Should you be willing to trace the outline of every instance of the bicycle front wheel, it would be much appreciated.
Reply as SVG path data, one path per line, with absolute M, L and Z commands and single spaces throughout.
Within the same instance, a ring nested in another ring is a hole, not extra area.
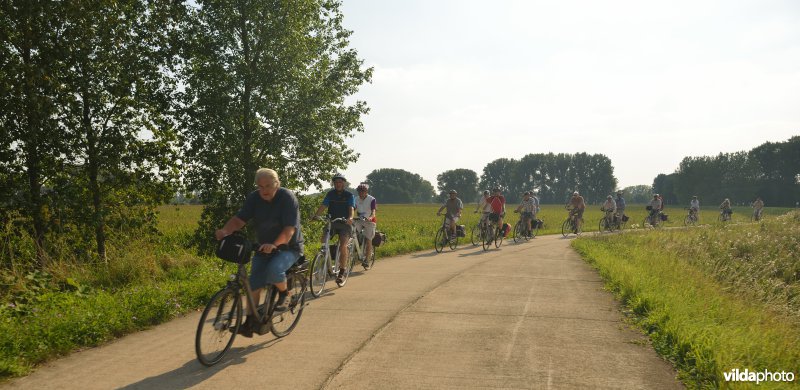
M 310 268 L 310 289 L 313 296 L 317 297 L 321 296 L 324 291 L 328 275 L 327 264 L 327 257 L 325 252 L 321 251 L 315 256 Z
M 369 267 L 371 270 L 374 266 L 374 265 L 376 258 L 376 248 L 374 247 L 373 246 L 370 258 L 368 261 L 369 263 Z
M 238 292 L 228 288 L 224 288 L 214 295 L 206 306 L 200 319 L 197 330 L 195 343 L 197 359 L 205 366 L 211 366 L 219 362 L 231 346 L 241 324 L 242 314 L 242 306 Z
M 504 235 L 505 231 L 502 227 L 498 229 L 497 229 L 495 233 L 495 237 L 494 242 L 496 248 L 499 248 L 502 244 L 505 234 Z
M 491 245 L 493 241 L 494 237 L 492 233 L 494 231 L 493 226 L 489 225 L 490 226 L 485 226 L 482 230 L 482 247 L 484 251 L 487 251 L 488 249 Z
M 481 229 L 480 224 L 473 226 L 471 230 L 471 242 L 473 246 L 477 246 L 478 244 L 482 242 Z
M 290 301 L 286 310 L 281 312 L 273 311 L 270 326 L 271 332 L 277 337 L 283 337 L 289 334 L 296 326 L 302 314 L 305 305 L 306 277 L 302 274 L 291 274 L 287 276 L 287 287 L 291 294 Z M 270 306 L 274 308 L 278 298 L 278 293 L 273 294 L 273 301 Z
M 571 232 L 572 234 L 572 226 L 571 221 L 568 219 L 563 222 L 562 227 L 562 235 L 563 237 L 567 237 Z
M 457 233 L 456 235 L 453 239 L 449 240 L 449 246 L 451 250 L 455 250 L 457 247 L 459 238 Z
M 443 250 L 446 243 L 445 238 L 446 240 L 446 232 L 444 228 L 444 226 L 437 231 L 435 238 L 435 249 L 437 253 L 441 253 Z
M 522 240 L 523 235 L 523 231 L 522 222 L 518 221 L 515 225 L 512 237 L 514 243 L 518 243 L 517 242 Z

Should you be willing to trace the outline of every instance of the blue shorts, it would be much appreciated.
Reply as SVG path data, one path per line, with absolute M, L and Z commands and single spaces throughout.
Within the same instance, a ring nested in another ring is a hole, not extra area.
M 256 254 L 252 260 L 249 282 L 253 290 L 265 287 L 270 284 L 280 283 L 286 281 L 286 276 L 285 271 L 289 269 L 300 257 L 300 252 L 292 250 L 284 250 L 273 256 L 268 257 L 261 253 Z

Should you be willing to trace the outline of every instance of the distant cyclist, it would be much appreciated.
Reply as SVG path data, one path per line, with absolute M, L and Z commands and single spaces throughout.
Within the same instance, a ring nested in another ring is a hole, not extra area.
M 516 208 L 514 212 L 517 213 L 521 212 L 521 218 L 525 221 L 526 225 L 526 233 L 529 235 L 532 230 L 532 222 L 535 218 L 535 216 L 538 204 L 533 200 L 535 199 L 530 192 L 525 192 L 523 195 L 523 200 L 520 205 Z
M 503 223 L 505 212 L 505 205 L 506 201 L 499 188 L 495 187 L 492 191 L 492 195 L 487 199 L 487 203 L 491 206 L 491 212 L 488 218 L 493 222 L 497 223 L 498 228 L 503 228 Z
M 365 256 L 362 261 L 362 265 L 365 269 L 369 269 L 369 259 L 373 250 L 372 245 L 372 239 L 374 238 L 376 230 L 376 199 L 372 196 L 368 194 L 369 186 L 367 183 L 362 183 L 356 188 L 358 195 L 355 200 L 356 204 L 356 213 L 359 218 L 366 218 L 366 220 L 359 219 L 355 221 L 355 225 L 356 229 L 363 229 L 366 244 L 365 247 Z
M 648 206 L 649 213 L 648 217 L 651 225 L 655 226 L 659 222 L 657 222 L 659 217 L 660 211 L 663 207 L 663 203 L 660 198 L 659 194 L 654 194 L 653 198 Z
M 334 188 L 328 192 L 315 214 L 314 219 L 318 219 L 327 206 L 329 218 L 333 219 L 344 218 L 346 222 L 336 222 L 331 225 L 331 232 L 324 232 L 322 239 L 324 243 L 325 238 L 325 234 L 335 235 L 339 235 L 339 271 L 336 282 L 341 285 L 348 257 L 348 241 L 351 236 L 355 204 L 355 196 L 350 192 L 345 190 L 346 180 L 342 174 L 336 173 L 332 179 Z
M 626 206 L 626 203 L 623 197 L 623 192 L 619 190 L 616 194 L 617 196 L 615 200 L 616 210 L 616 216 L 621 223 L 622 220 L 624 215 L 624 211 Z
M 445 203 L 440 208 L 437 212 L 437 215 L 441 215 L 442 210 L 446 210 L 446 218 L 448 222 L 449 238 L 451 239 L 456 237 L 456 229 L 457 223 L 461 215 L 463 208 L 463 203 L 457 196 L 457 191 L 451 189 L 449 192 L 449 197 Z
M 696 221 L 699 217 L 700 203 L 697 196 L 693 196 L 691 201 L 690 202 L 690 211 L 693 215 Z
M 720 204 L 719 209 L 722 210 L 724 220 L 728 220 L 730 219 L 733 212 L 732 209 L 731 203 L 729 199 L 730 198 L 725 198 L 723 202 Z
M 475 213 L 481 212 L 480 224 L 482 225 L 487 221 L 488 217 L 491 212 L 491 205 L 486 201 L 490 196 L 490 190 L 484 190 L 483 194 L 479 203 L 475 211 Z
M 761 219 L 764 206 L 764 204 L 763 200 L 759 197 L 757 197 L 755 201 L 751 204 L 754 210 L 753 216 L 755 221 L 759 221 Z
M 581 228 L 583 221 L 583 214 L 586 206 L 584 198 L 580 195 L 578 191 L 575 191 L 569 201 L 567 205 L 570 210 L 570 217 L 576 218 L 575 225 L 578 232 L 582 231 Z
M 609 225 L 613 224 L 613 219 L 617 212 L 616 203 L 612 196 L 608 195 L 605 201 L 601 207 L 601 211 L 603 211 L 606 213 L 605 217 Z

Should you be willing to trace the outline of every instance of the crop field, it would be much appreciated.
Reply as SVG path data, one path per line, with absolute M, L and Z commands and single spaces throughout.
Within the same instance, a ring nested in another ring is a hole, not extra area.
M 388 242 L 377 249 L 377 256 L 382 257 L 433 248 L 433 242 L 436 231 L 442 224 L 444 218 L 436 215 L 439 204 L 394 204 L 384 205 L 378 204 L 378 229 L 388 235 Z M 190 236 L 195 228 L 203 206 L 162 206 L 159 210 L 159 227 L 165 238 L 182 241 Z M 561 226 L 567 216 L 567 212 L 562 205 L 542 205 L 538 218 L 544 220 L 544 226 L 538 234 L 561 234 Z M 311 221 L 309 216 L 303 216 L 303 227 L 306 238 L 307 254 L 315 253 L 318 249 L 322 223 Z M 470 245 L 469 236 L 471 229 L 479 222 L 480 214 L 474 213 L 477 204 L 466 204 L 459 224 L 466 225 L 467 237 L 461 239 L 459 245 Z M 630 218 L 625 229 L 639 229 L 650 228 L 641 224 L 647 214 L 644 205 L 628 205 L 626 213 Z M 604 215 L 599 206 L 588 206 L 584 214 L 583 232 L 597 232 L 599 221 Z M 666 207 L 665 212 L 669 217 L 664 227 L 683 226 L 683 220 L 687 212 L 681 207 Z M 753 210 L 748 207 L 735 207 L 732 223 L 749 222 Z M 717 224 L 718 210 L 709 208 L 700 212 L 700 224 Z M 505 221 L 513 226 L 519 219 L 519 215 L 512 212 L 517 205 L 508 205 Z M 787 212 L 790 208 L 765 208 L 764 217 L 768 219 Z

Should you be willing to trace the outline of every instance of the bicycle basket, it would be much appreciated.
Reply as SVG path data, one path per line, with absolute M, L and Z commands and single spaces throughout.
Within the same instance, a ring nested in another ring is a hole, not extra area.
M 646 210 L 651 211 L 653 209 L 652 206 L 648 205 L 647 207 L 646 205 Z
M 537 219 L 536 222 L 536 226 L 538 229 L 542 229 L 543 227 L 543 221 L 541 219 Z
M 625 222 L 626 222 L 630 219 L 629 218 L 627 215 L 623 215 L 622 217 L 622 221 Z
M 382 232 L 378 231 L 376 231 L 375 235 L 372 240 L 372 243 L 374 247 L 378 247 L 382 245 L 387 239 L 387 235 Z
M 661 213 L 660 218 L 663 221 L 667 221 L 668 219 L 668 215 L 666 214 L 662 214 Z
M 251 248 L 251 244 L 243 235 L 237 234 L 233 234 L 223 238 L 219 243 L 215 253 L 217 257 L 225 261 L 240 264 L 247 264 L 250 260 Z

